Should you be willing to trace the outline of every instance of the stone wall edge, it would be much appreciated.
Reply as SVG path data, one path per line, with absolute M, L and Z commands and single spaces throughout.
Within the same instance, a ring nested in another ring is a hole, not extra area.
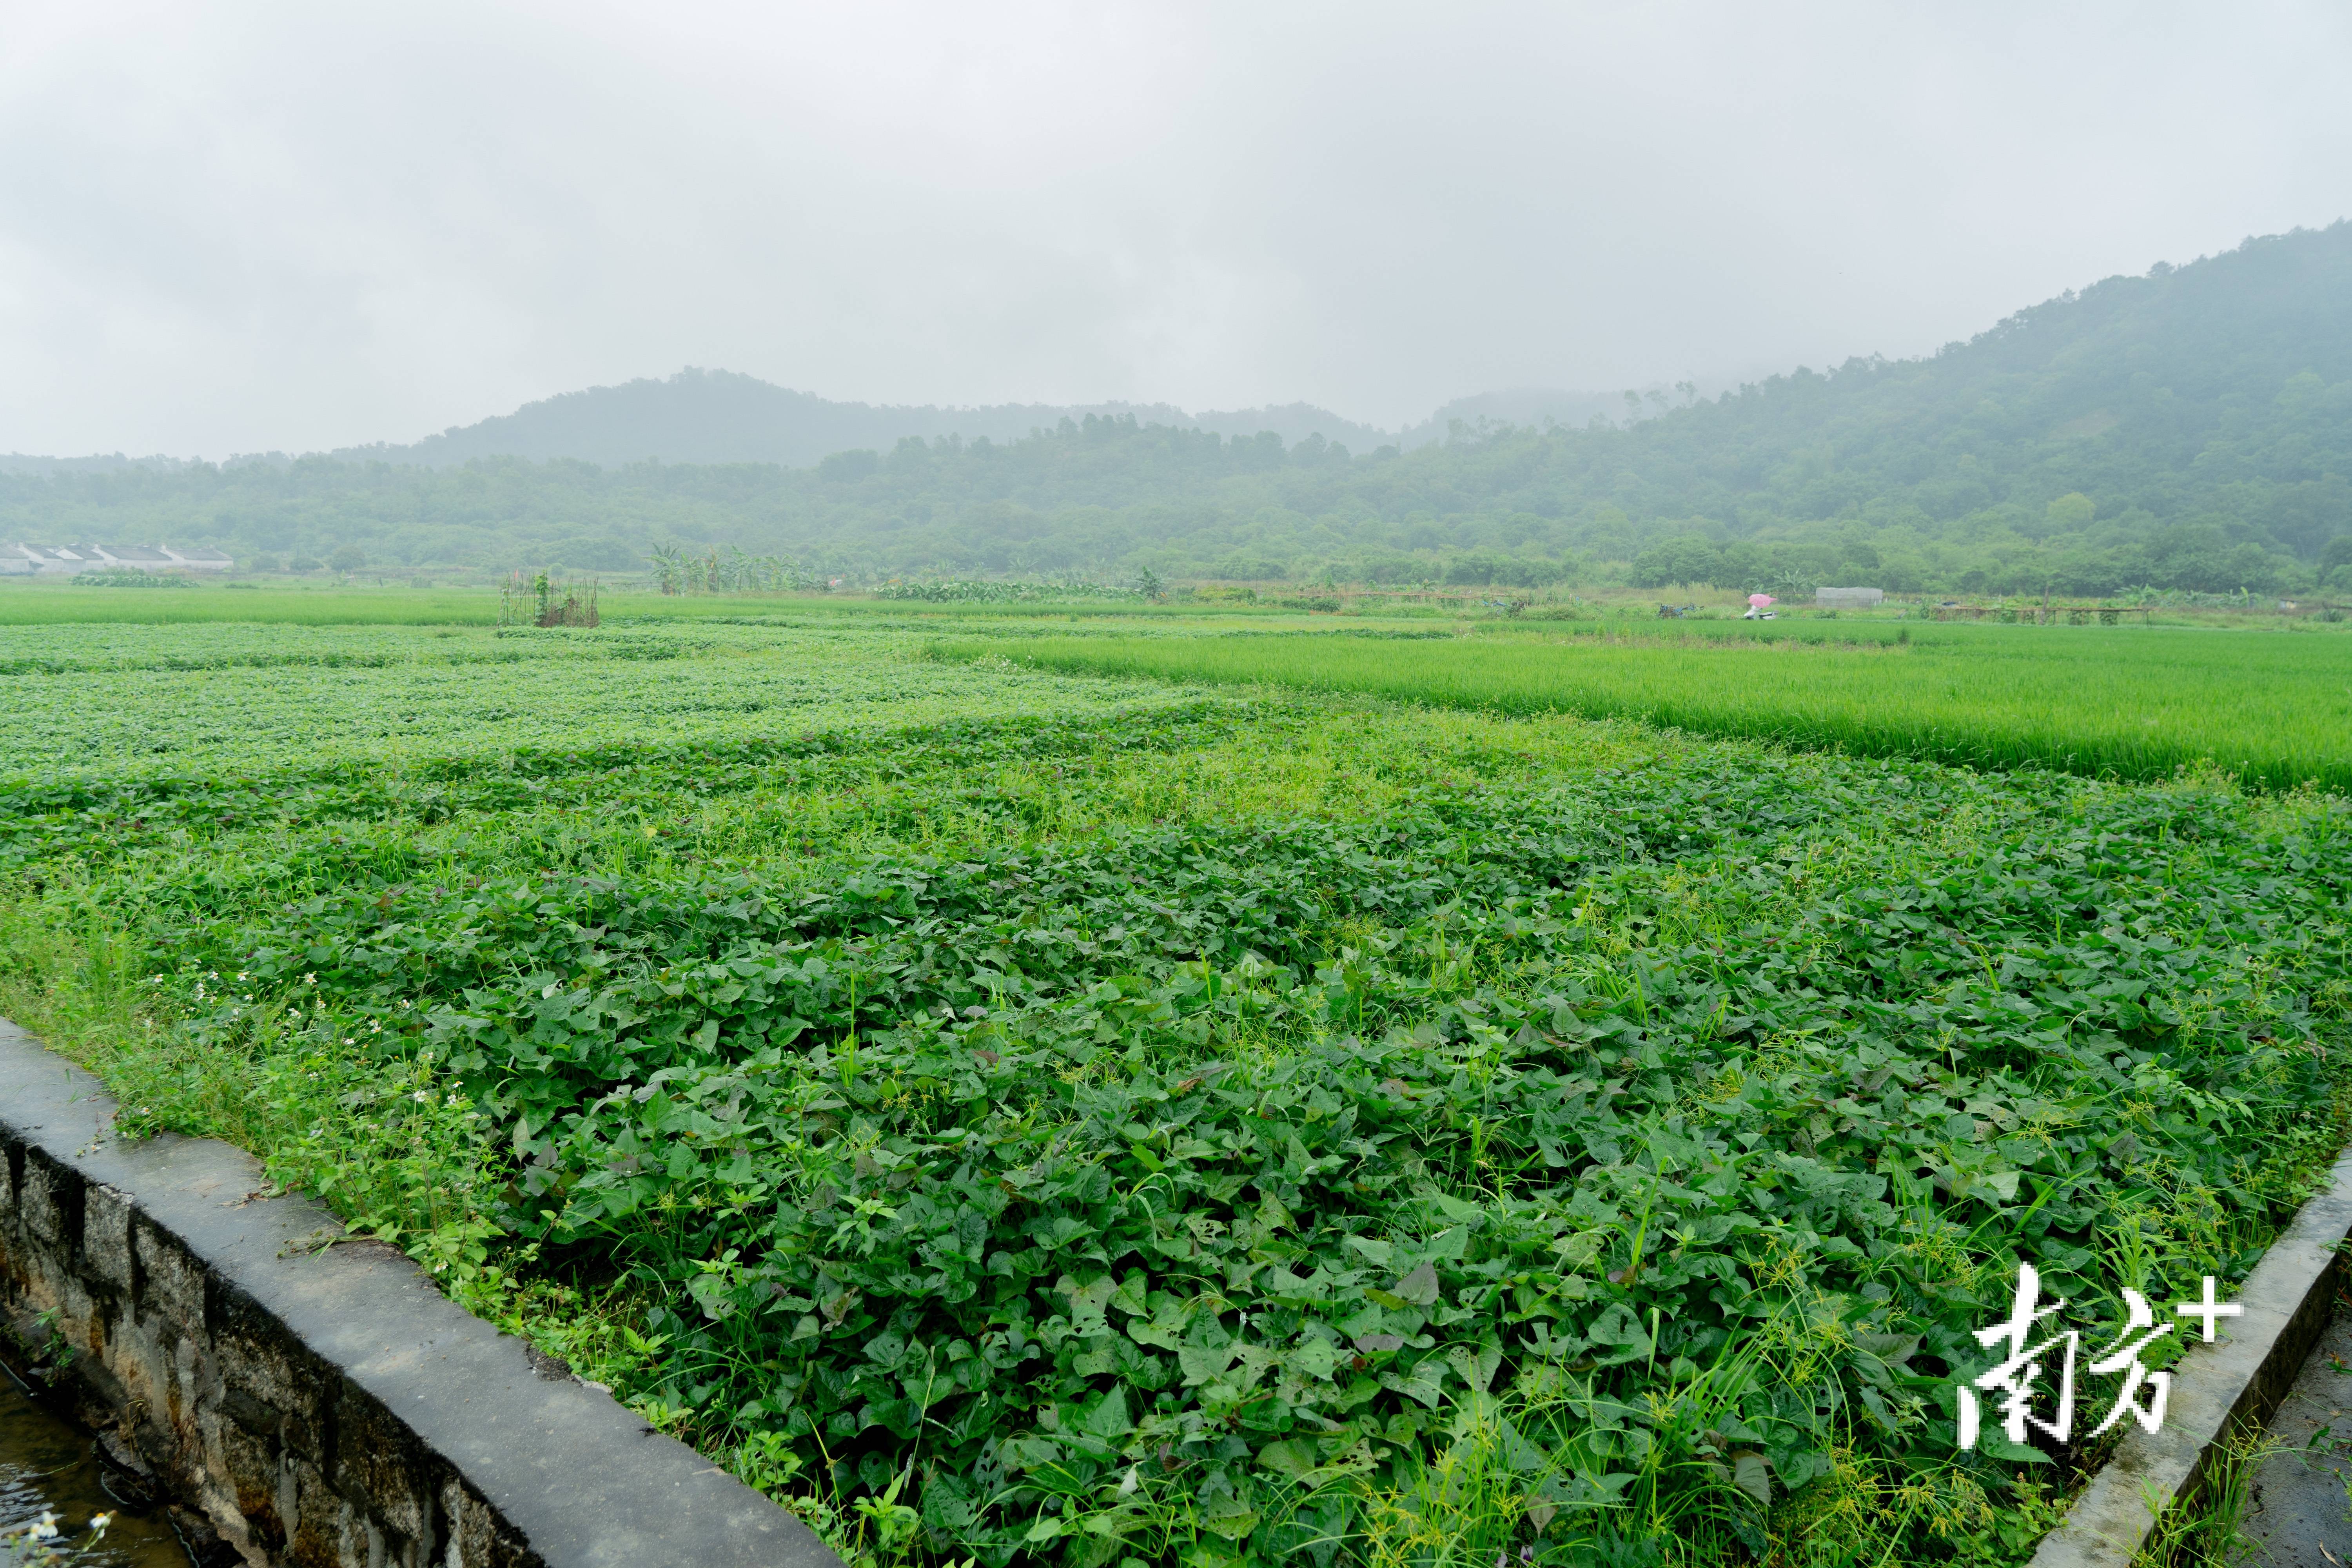
M 351 1239 L 325 1208 L 298 1195 L 269 1195 L 257 1161 L 220 1142 L 167 1136 L 131 1142 L 110 1137 L 115 1106 L 97 1079 L 0 1019 L 0 1312 L 34 1353 L 66 1346 L 80 1401 L 105 1425 L 109 1450 L 150 1471 L 159 1488 L 199 1514 L 250 1564 L 328 1568 L 632 1568 L 648 1562 L 692 1563 L 716 1568 L 840 1568 L 839 1560 L 796 1519 L 592 1386 L 459 1308 L 395 1248 Z

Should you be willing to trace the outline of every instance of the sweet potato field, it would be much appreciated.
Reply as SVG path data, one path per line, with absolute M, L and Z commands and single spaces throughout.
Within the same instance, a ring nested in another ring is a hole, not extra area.
M 2140 783 L 1795 752 L 1553 714 L 1423 710 L 1363 694 L 1174 686 L 924 658 L 920 633 L 826 622 L 516 632 L 226 630 L 214 666 L 119 627 L 0 629 L 19 700 L 0 802 L 0 1008 L 104 1073 L 129 1109 L 124 1126 L 227 1135 L 424 1262 L 464 1301 L 537 1342 L 803 1515 L 854 1563 L 1110 1565 L 2021 1563 L 2099 1448 L 1955 1447 L 1952 1383 L 1989 1362 L 1971 1331 L 2001 1317 L 2021 1257 L 2104 1344 L 2125 1288 L 2193 1295 L 2200 1274 L 2240 1278 L 2352 1131 L 2346 910 L 2352 812 L 2332 793 L 2257 793 L 2210 771 Z M 199 745 L 141 751 L 204 705 L 238 715 Z M 383 664 L 296 659 L 356 637 Z

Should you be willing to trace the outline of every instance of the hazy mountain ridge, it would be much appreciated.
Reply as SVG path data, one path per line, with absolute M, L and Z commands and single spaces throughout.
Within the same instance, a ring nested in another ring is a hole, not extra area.
M 684 464 L 766 463 L 805 468 L 839 451 L 889 451 L 904 439 L 1013 442 L 1092 416 L 1248 438 L 1271 431 L 1288 447 L 1317 436 L 1362 456 L 1387 445 L 1410 449 L 1446 440 L 1457 424 L 1470 428 L 1574 426 L 1645 419 L 1678 405 L 1684 389 L 1646 388 L 1647 395 L 1522 387 L 1455 398 L 1402 430 L 1387 430 L 1302 401 L 1248 409 L 1192 413 L 1171 404 L 1114 401 L 1084 405 L 889 405 L 833 400 L 733 372 L 688 367 L 672 375 L 568 392 L 409 443 L 377 442 L 310 455 L 347 461 L 446 468 L 486 458 L 587 461 L 611 468 L 646 461 Z M 49 476 L 144 468 L 168 470 L 202 460 L 115 453 L 68 458 L 0 453 L 0 471 Z M 297 455 L 273 451 L 233 456 L 228 464 L 290 464 Z
M 1495 424 L 1496 399 L 1462 399 L 1445 440 L 1402 451 L 1270 433 L 1229 437 L 1127 413 L 1091 413 L 1008 441 L 918 437 L 839 451 L 814 467 L 474 458 L 457 468 L 327 458 L 0 475 L 0 537 L 165 539 L 267 557 L 322 559 L 341 546 L 397 569 L 560 564 L 588 571 L 629 571 L 656 545 L 791 554 L 832 574 L 1129 573 L 1209 577 L 1755 584 L 1871 582 L 1898 591 L 2109 593 L 2130 586 L 2352 594 L 2352 224 L 2250 240 L 2224 255 L 2069 290 L 1924 359 L 1866 359 L 1762 380 L 1626 424 Z M 738 407 L 808 409 L 822 400 L 709 374 L 637 386 L 731 397 Z
M 903 438 L 1015 441 L 1093 416 L 1246 438 L 1271 431 L 1289 446 L 1317 436 L 1362 456 L 1387 445 L 1408 448 L 1445 441 L 1454 425 L 1587 426 L 1596 418 L 1612 425 L 1656 416 L 1687 398 L 1655 385 L 1630 405 L 1625 394 L 1525 388 L 1474 395 L 1445 403 L 1423 421 L 1392 432 L 1304 402 L 1240 410 L 1192 413 L 1171 404 L 1113 401 L 1082 405 L 1010 404 L 975 406 L 882 405 L 833 400 L 730 371 L 688 367 L 664 380 L 646 378 L 567 393 L 405 445 L 376 444 L 326 454 L 340 458 L 445 467 L 487 457 L 585 460 L 609 468 L 643 460 L 714 464 L 757 462 L 807 468 L 837 451 L 889 451 Z
M 1307 404 L 1194 415 L 1171 405 L 1114 402 L 1078 405 L 1013 404 L 969 407 L 873 405 L 832 400 L 730 371 L 688 368 L 663 380 L 646 378 L 567 393 L 405 445 L 377 444 L 326 454 L 342 459 L 445 467 L 489 457 L 583 460 L 609 467 L 646 460 L 701 464 L 764 463 L 806 468 L 836 451 L 892 449 L 902 439 L 1012 442 L 1093 415 L 1247 437 L 1270 429 L 1290 444 L 1315 435 L 1363 452 L 1396 438 L 1391 434 Z

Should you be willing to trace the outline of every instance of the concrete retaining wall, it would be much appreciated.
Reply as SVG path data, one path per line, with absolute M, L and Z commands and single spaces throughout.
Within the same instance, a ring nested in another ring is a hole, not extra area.
M 299 1197 L 268 1197 L 257 1162 L 223 1142 L 171 1137 L 119 1144 L 107 1136 L 114 1108 L 95 1079 L 0 1021 L 0 1311 L 25 1350 L 66 1360 L 68 1380 L 111 1454 L 210 1525 L 226 1559 L 266 1568 L 628 1568 L 689 1563 L 709 1568 L 839 1568 L 839 1562 L 799 1521 L 551 1361 L 461 1310 L 393 1247 L 349 1241 L 326 1210 Z
M 2329 1325 L 2343 1277 L 2343 1253 L 2352 1232 L 2352 1152 L 2347 1152 L 2263 1256 L 2238 1294 L 2243 1315 L 2226 1321 L 2214 1345 L 2194 1344 L 2174 1371 L 2165 1425 L 2153 1436 L 2126 1421 L 2117 1449 L 2076 1500 L 2065 1519 L 2041 1544 L 2030 1568 L 2130 1568 L 2156 1523 L 2156 1510 L 2191 1501 L 2225 1443 L 2266 1425 L 2296 1379 L 2303 1362 Z

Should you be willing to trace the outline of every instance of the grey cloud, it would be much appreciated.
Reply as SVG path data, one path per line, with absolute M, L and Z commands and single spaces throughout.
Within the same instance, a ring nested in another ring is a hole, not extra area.
M 2352 26 L 2330 5 L 1895 8 L 1872 5 L 705 6 L 134 7 L 97 4 L 27 22 L 0 58 L 0 450 L 225 452 L 407 440 L 572 388 L 707 364 L 869 403 L 1136 402 L 1234 407 L 1305 400 L 1392 428 L 1465 394 L 1530 384 L 1603 389 L 1931 348 L 2065 287 L 2343 215 L 2352 120 L 2339 91 Z

